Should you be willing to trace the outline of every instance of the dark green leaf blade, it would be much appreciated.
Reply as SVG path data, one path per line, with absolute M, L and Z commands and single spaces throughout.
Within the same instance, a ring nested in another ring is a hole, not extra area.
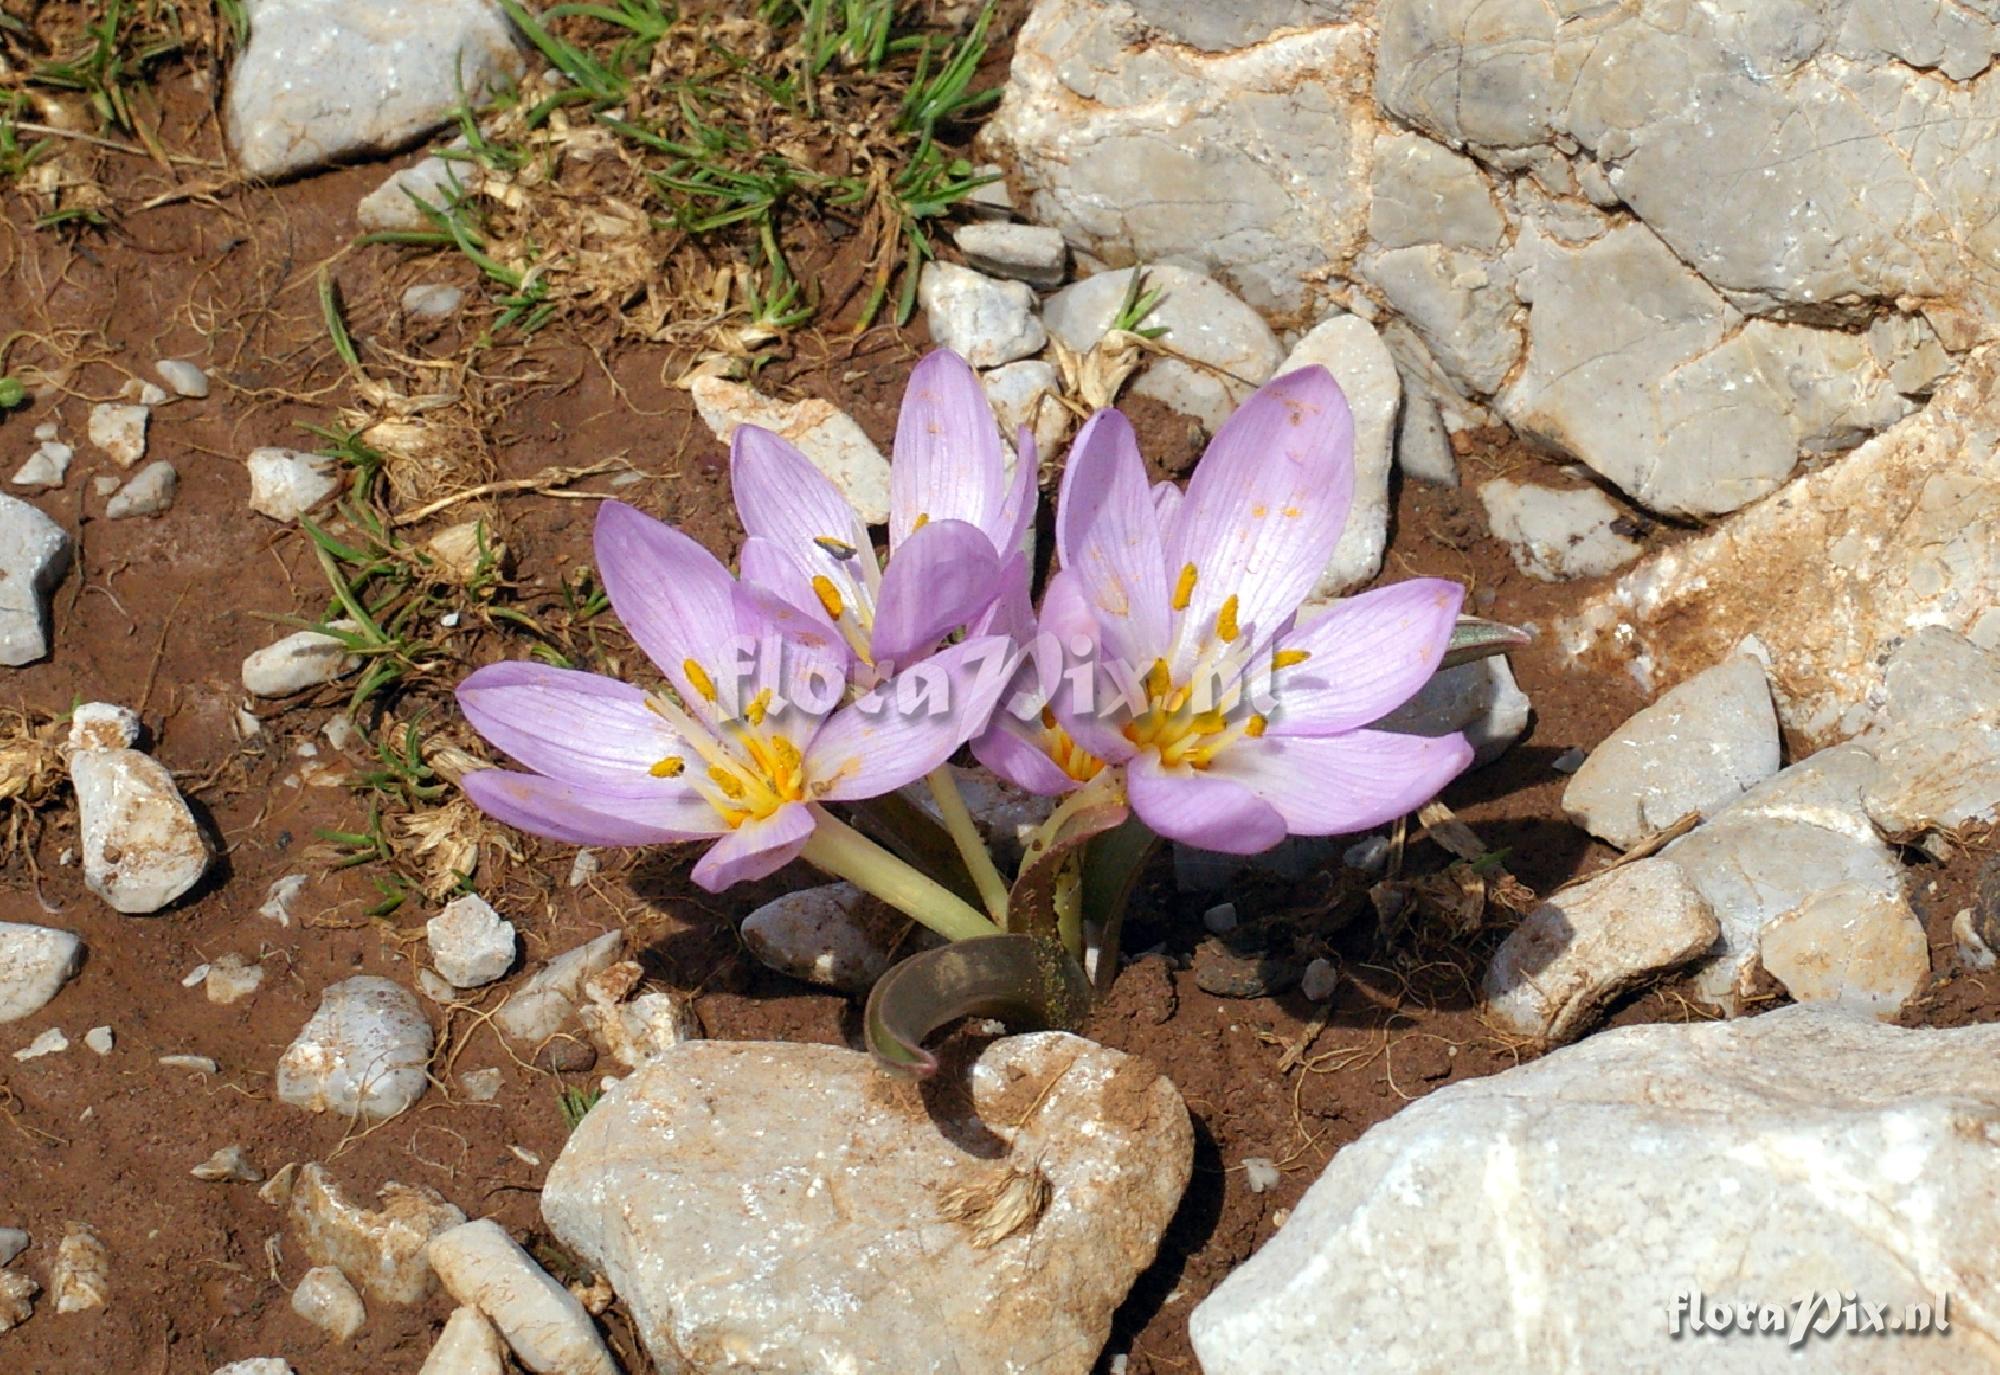
M 880 1065 L 891 1071 L 920 1081 L 935 1075 L 939 1060 L 922 1044 L 934 1031 L 962 1017 L 976 1015 L 1000 1018 L 1012 1029 L 1072 1029 L 1089 1007 L 1090 991 L 1082 969 L 1055 941 L 1015 933 L 959 941 L 907 958 L 883 975 L 872 988 L 864 1014 L 864 1039 Z

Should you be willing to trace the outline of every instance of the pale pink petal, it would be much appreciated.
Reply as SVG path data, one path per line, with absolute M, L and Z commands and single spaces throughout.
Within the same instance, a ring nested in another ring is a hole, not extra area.
M 764 819 L 749 821 L 720 837 L 694 866 L 690 877 L 708 892 L 720 892 L 736 884 L 765 878 L 796 858 L 816 827 L 811 810 L 803 803 L 788 803 Z
M 1472 761 L 1472 751 L 1459 733 L 1431 738 L 1360 729 L 1330 736 L 1241 739 L 1216 754 L 1209 773 L 1241 783 L 1271 804 L 1284 818 L 1287 829 L 1297 835 L 1333 835 L 1358 833 L 1410 812 L 1432 799 Z
M 1174 541 L 1175 525 L 1184 495 L 1181 488 L 1171 481 L 1161 481 L 1153 486 L 1152 493 L 1156 516 L 1166 546 L 1172 548 Z
M 769 430 L 747 425 L 736 430 L 731 443 L 731 484 L 738 512 L 747 535 L 768 540 L 777 553 L 790 560 L 807 586 L 816 575 L 829 578 L 846 605 L 860 608 L 864 616 L 872 613 L 873 590 L 880 575 L 876 557 L 864 523 L 832 481 L 791 444 Z
M 990 605 L 1000 585 L 1000 559 L 986 534 L 970 523 L 954 520 L 933 520 L 906 538 L 888 561 L 879 592 L 871 640 L 871 655 L 876 665 L 892 665 L 929 652 L 946 635 L 967 625 Z
M 1344 395 L 1325 368 L 1314 366 L 1278 378 L 1259 389 L 1222 425 L 1196 468 L 1173 523 L 1174 539 L 1166 561 L 1169 578 L 1178 581 L 1190 565 L 1195 570 L 1191 598 L 1176 622 L 1173 670 L 1178 682 L 1214 636 L 1224 601 L 1236 596 L 1235 620 L 1249 647 L 1268 640 L 1317 584 L 1340 538 L 1353 489 L 1353 424 Z
M 1004 448 L 990 403 L 976 373 L 956 354 L 940 348 L 925 356 L 912 372 L 902 402 L 894 444 L 891 474 L 889 531 L 891 552 L 897 552 L 922 523 L 949 520 L 965 522 L 984 532 L 999 552 L 1009 548 L 1000 518 L 1006 490 Z
M 691 660 L 713 676 L 721 662 L 736 652 L 737 636 L 734 608 L 735 581 L 716 558 L 688 536 L 624 503 L 606 500 L 599 507 L 594 536 L 598 570 L 617 616 L 644 652 L 672 682 L 680 696 L 702 713 L 706 710 L 684 667 Z
M 1267 732 L 1269 736 L 1326 735 L 1370 724 L 1401 706 L 1430 680 L 1447 648 L 1463 598 L 1463 587 L 1449 581 L 1424 577 L 1376 589 L 1342 601 L 1279 641 L 1274 650 L 1303 652 L 1311 657 L 1298 665 L 1276 670 L 1269 691 L 1275 706 Z
M 539 775 L 490 768 L 466 774 L 459 786 L 477 806 L 495 819 L 529 833 L 576 845 L 632 846 L 662 844 L 706 837 L 725 828 L 719 814 L 692 790 L 662 781 L 652 790 L 618 790 L 569 784 Z
M 1013 471 L 1007 479 L 1007 489 L 995 526 L 997 532 L 996 547 L 1004 557 L 1021 551 L 1028 532 L 1034 522 L 1038 506 L 1040 460 L 1038 448 L 1031 429 L 1024 424 L 1018 430 Z
M 648 709 L 642 689 L 601 676 L 526 662 L 506 662 L 477 670 L 458 685 L 456 697 L 467 719 L 485 739 L 532 770 L 571 784 L 615 786 L 644 785 L 651 777 L 649 771 L 660 759 L 686 754 L 685 742 L 656 714 Z
M 814 797 L 835 801 L 855 801 L 881 795 L 913 782 L 945 762 L 958 747 L 983 729 L 1007 683 L 1008 641 L 1001 636 L 965 640 L 899 672 L 894 679 L 834 715 L 812 741 L 805 762 Z
M 1109 654 L 1098 639 L 1098 623 L 1084 599 L 1079 581 L 1065 570 L 1052 578 L 1044 594 L 1036 645 L 1061 650 L 1060 673 L 1043 666 L 1042 683 L 1052 682 L 1047 705 L 1075 741 L 1092 754 L 1113 763 L 1130 758 L 1135 749 L 1118 728 L 1133 715 L 1131 665 Z
M 972 740 L 970 747 L 974 755 L 985 768 L 1014 785 L 1037 795 L 1052 796 L 1072 791 L 1081 785 L 1053 761 L 1040 745 L 1042 729 L 1038 723 L 1022 723 L 1004 712 L 996 712 L 986 731 Z
M 1099 640 L 1107 652 L 1143 673 L 1169 650 L 1169 585 L 1153 500 L 1133 429 L 1120 412 L 1100 411 L 1085 424 L 1069 454 L 1058 503 L 1057 542 L 1063 570 L 1074 577 L 1096 623 Z
M 837 630 L 765 589 L 752 584 L 738 584 L 735 609 L 741 642 L 749 649 L 730 667 L 731 681 L 720 683 L 724 719 L 737 720 L 768 690 L 772 695 L 764 704 L 773 730 L 781 729 L 795 740 L 806 739 L 842 699 L 853 655 Z
M 1208 850 L 1232 854 L 1253 854 L 1268 850 L 1284 839 L 1287 826 L 1278 811 L 1243 785 L 1189 768 L 1163 769 L 1157 755 L 1147 751 L 1133 759 L 1127 769 L 1127 792 L 1134 812 L 1158 835 Z

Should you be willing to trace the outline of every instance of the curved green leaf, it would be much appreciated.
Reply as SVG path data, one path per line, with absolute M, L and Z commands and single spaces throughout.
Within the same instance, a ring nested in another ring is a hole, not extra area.
M 1524 630 L 1499 622 L 1476 617 L 1460 616 L 1457 621 L 1446 652 L 1439 666 L 1441 670 L 1524 647 L 1532 643 L 1532 637 Z
M 965 1015 L 998 1017 L 1012 1029 L 1074 1029 L 1088 1009 L 1091 993 L 1082 969 L 1055 941 L 1015 933 L 957 941 L 906 959 L 884 974 L 872 988 L 864 1014 L 864 1039 L 880 1065 L 894 1072 L 920 1081 L 935 1074 L 939 1061 L 922 1043 L 935 1031 Z

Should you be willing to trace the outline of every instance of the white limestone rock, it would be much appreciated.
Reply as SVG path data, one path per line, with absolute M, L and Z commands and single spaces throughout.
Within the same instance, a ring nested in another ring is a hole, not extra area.
M 500 7 L 485 0 L 255 0 L 250 9 L 251 33 L 231 72 L 225 111 L 228 140 L 245 174 L 274 179 L 350 157 L 393 151 L 446 122 L 465 99 L 477 106 L 486 94 L 525 70 L 524 58 L 515 33 Z
M 1006 1038 L 988 1047 L 970 1071 L 970 1095 L 927 1102 L 916 1086 L 885 1077 L 863 1053 L 818 1044 L 687 1042 L 614 1085 L 578 1126 L 549 1173 L 542 1198 L 543 1216 L 558 1239 L 611 1281 L 656 1364 L 698 1375 L 727 1370 L 1036 1371 L 1040 1375 L 1085 1375 L 1097 1361 L 1116 1305 L 1151 1256 L 1190 1176 L 1193 1133 L 1177 1091 L 1153 1070 L 1117 1052 L 1059 1033 Z M 715 1267 L 715 1256 L 756 1257 L 754 1265 Z
M 487 1318 L 475 1308 L 462 1306 L 453 1311 L 417 1375 L 503 1375 L 506 1353 L 500 1335 Z
M 549 1275 L 495 1222 L 484 1218 L 461 1225 L 434 1238 L 426 1249 L 429 1262 L 444 1287 L 461 1305 L 477 1310 L 495 1325 L 523 1365 L 538 1375 L 620 1375 L 581 1302 Z
M 246 461 L 250 479 L 249 507 L 258 513 L 279 522 L 294 522 L 336 493 L 340 486 L 335 459 L 329 456 L 276 447 L 262 447 L 252 451 Z
M 0 1023 L 19 1020 L 44 1008 L 80 969 L 84 954 L 83 941 L 74 933 L 32 924 L 0 922 Z
M 1901 840 L 1933 829 L 1954 832 L 1993 821 L 2000 812 L 2000 657 L 1941 626 L 1919 629 L 1894 652 L 1885 669 L 1885 701 L 1880 720 L 1862 738 L 1878 768 L 1863 797 L 1869 814 L 1884 834 Z
M 183 895 L 201 879 L 213 857 L 208 841 L 167 770 L 142 752 L 116 742 L 136 738 L 136 723 L 124 709 L 91 703 L 104 714 L 90 716 L 80 710 L 73 726 L 68 769 L 78 809 L 78 825 L 86 884 L 117 911 L 138 916 L 156 911 Z
M 12 484 L 32 489 L 48 489 L 62 486 L 69 466 L 74 456 L 74 449 L 69 445 L 51 439 L 42 441 L 11 478 Z
M 435 969 L 457 989 L 476 988 L 502 977 L 513 964 L 517 949 L 516 929 L 477 894 L 467 893 L 453 899 L 439 914 L 428 921 L 425 933 Z
M 1389 484 L 1396 421 L 1402 396 L 1401 380 L 1391 355 L 1372 324 L 1358 316 L 1343 315 L 1323 321 L 1300 340 L 1274 371 L 1278 377 L 1313 364 L 1326 368 L 1340 386 L 1353 416 L 1354 493 L 1346 525 L 1314 595 L 1331 598 L 1362 586 L 1380 571 L 1387 537 Z
M 1067 250 L 1060 231 L 1043 226 L 976 220 L 955 228 L 952 238 L 972 268 L 989 276 L 1020 281 L 1042 288 L 1060 287 L 1066 274 Z
M 302 630 L 286 636 L 244 658 L 240 675 L 245 690 L 255 696 L 273 698 L 295 693 L 333 681 L 359 668 L 360 660 L 339 638 L 318 631 Z
M 1445 487 L 1457 487 L 1459 479 L 1456 456 L 1436 403 L 1419 390 L 1406 385 L 1404 402 L 1399 421 L 1396 442 L 1396 465 L 1406 478 Z
M 1493 535 L 1509 544 L 1514 565 L 1527 575 L 1547 582 L 1599 576 L 1618 569 L 1643 553 L 1642 546 L 1614 528 L 1624 515 L 1601 491 L 1591 487 L 1558 489 L 1501 478 L 1482 483 L 1477 490 Z
M 1779 728 L 1763 665 L 1751 655 L 1738 655 L 1685 682 L 1630 718 L 1594 749 L 1566 786 L 1562 805 L 1571 819 L 1606 842 L 1627 850 L 1693 811 L 1709 817 L 1779 770 L 1782 750 Z
M 19 667 L 47 656 L 51 642 L 49 607 L 52 592 L 69 568 L 73 546 L 67 532 L 36 506 L 13 497 L 0 495 L 0 666 Z
M 478 165 L 470 160 L 432 155 L 409 167 L 396 171 L 356 204 L 356 226 L 365 233 L 384 232 L 419 232 L 435 227 L 418 202 L 442 213 L 479 185 L 481 178 Z
M 86 433 L 91 443 L 114 460 L 122 468 L 130 468 L 144 457 L 147 445 L 147 433 L 151 408 L 142 404 L 104 402 L 94 406 L 88 418 Z
M 982 373 L 981 381 L 996 419 L 1009 445 L 1013 445 L 1022 426 L 1030 428 L 1040 457 L 1049 460 L 1070 429 L 1071 415 L 1061 403 L 1059 376 L 1054 365 L 1034 358 L 1009 363 Z
M 1504 941 L 1487 969 L 1482 989 L 1488 1017 L 1508 1032 L 1537 1042 L 1566 1043 L 1590 1029 L 1614 999 L 1660 973 L 1686 963 L 1709 948 L 1719 935 L 1718 923 L 1702 897 L 1674 862 L 1648 857 L 1561 890 L 1530 913 Z
M 1888 893 L 1876 884 L 1850 882 L 1827 886 L 1765 924 L 1757 934 L 1757 962 L 1798 1002 L 1841 1002 L 1885 1020 L 1893 1019 L 1928 983 L 1931 968 L 1926 934 L 1900 894 Z
M 218 1149 L 202 1162 L 191 1168 L 190 1173 L 194 1178 L 208 1182 L 230 1182 L 259 1183 L 265 1176 L 250 1163 L 241 1145 L 231 1145 Z
M 422 1301 L 434 1289 L 435 1279 L 424 1253 L 431 1238 L 465 1222 L 464 1214 L 430 1188 L 391 1181 L 381 1186 L 377 1209 L 364 1208 L 348 1200 L 321 1164 L 309 1163 L 295 1170 L 288 1165 L 261 1191 L 266 1200 L 285 1208 L 288 1222 L 311 1263 L 336 1267 L 368 1297 L 385 1303 L 408 1304 Z
M 296 1375 L 293 1367 L 285 1359 L 274 1357 L 258 1357 L 232 1362 L 216 1370 L 212 1375 Z
M 327 1334 L 333 1341 L 343 1343 L 351 1341 L 366 1323 L 366 1312 L 362 1298 L 340 1270 L 330 1266 L 317 1266 L 307 1271 L 293 1291 L 290 1302 L 293 1312 Z
M 1207 366 L 1194 366 L 1174 358 L 1163 358 L 1143 368 L 1132 383 L 1129 393 L 1154 399 L 1215 430 L 1249 393 L 1276 374 L 1285 353 L 1263 318 L 1221 284 L 1197 272 L 1165 263 L 1142 269 L 1142 292 L 1161 291 L 1159 303 L 1137 324 L 1146 329 L 1165 329 L 1161 342 Z M 1050 334 L 1072 350 L 1086 352 L 1103 337 L 1124 305 L 1135 268 L 1100 273 L 1068 286 L 1045 301 L 1042 315 Z
M 40 1287 L 30 1276 L 0 1267 L 0 1334 L 27 1321 L 33 1315 L 33 1299 L 40 1291 Z
M 506 1036 L 536 1047 L 573 1025 L 580 1005 L 585 1001 L 584 982 L 616 962 L 623 938 L 620 932 L 609 931 L 554 958 L 516 989 L 496 1013 L 493 1021 Z
M 165 359 L 154 364 L 156 372 L 176 396 L 188 399 L 203 399 L 210 395 L 211 385 L 209 377 L 199 365 L 187 360 Z
M 933 341 L 956 353 L 976 368 L 993 367 L 1037 354 L 1043 348 L 1048 335 L 1035 312 L 1035 293 L 1023 282 L 998 280 L 966 267 L 935 260 L 922 268 L 918 294 Z
M 278 1061 L 276 1087 L 278 1099 L 314 1113 L 327 1111 L 374 1120 L 393 1117 L 414 1103 L 423 1094 L 433 1041 L 431 1028 L 414 996 L 399 985 L 377 976 L 355 976 L 329 987 L 315 1013 Z
M 178 474 L 172 464 L 165 460 L 156 460 L 143 468 L 126 482 L 106 503 L 105 512 L 108 519 L 122 519 L 160 514 L 171 507 L 177 490 Z
M 217 957 L 208 967 L 202 983 L 209 1003 L 225 1006 L 231 1005 L 254 994 L 264 980 L 264 970 L 261 963 L 235 952 L 227 952 Z
M 59 1315 L 104 1306 L 110 1299 L 110 1258 L 107 1249 L 89 1226 L 74 1221 L 66 1225 L 50 1275 L 49 1290 Z
M 448 317 L 459 310 L 465 295 L 461 288 L 447 284 L 419 283 L 406 288 L 400 299 L 400 306 L 404 314 L 417 319 L 434 320 Z
M 801 450 L 843 493 L 868 525 L 883 524 L 888 518 L 889 468 L 887 459 L 852 418 L 826 400 L 810 399 L 787 403 L 762 396 L 747 386 L 720 378 L 698 377 L 688 385 L 698 412 L 717 439 L 727 444 L 739 426 L 751 423 L 775 432 Z
M 2000 1185 L 1990 1126 L 2000 1110 L 2000 1027 L 1901 1031 L 1823 1008 L 1794 1008 L 1728 1024 L 1651 1025 L 1609 1030 L 1515 1070 L 1442 1086 L 1344 1146 L 1274 1237 L 1195 1308 L 1189 1331 L 1206 1375 L 1323 1375 L 1331 1351 L 1353 1375 L 1395 1375 L 1449 1368 L 1499 1375 L 1541 1375 L 1550 1371 L 1748 1372 L 1794 1367 L 1857 1374 L 1903 1368 L 1919 1343 L 1924 1370 L 1970 1375 L 1991 1365 L 1987 1315 L 2000 1305 L 2000 1281 L 1985 1260 L 2000 1246 L 2000 1219 L 1964 1203 Z M 1814 1292 L 1856 1292 L 1894 1312 L 1950 1294 L 1951 1332 L 1923 1336 L 1814 1338 L 1802 1356 L 1773 1336 L 1671 1337 L 1677 1295 L 1777 1304 Z

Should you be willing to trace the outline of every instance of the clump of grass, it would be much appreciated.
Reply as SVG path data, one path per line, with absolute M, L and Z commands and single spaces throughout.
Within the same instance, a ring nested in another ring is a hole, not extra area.
M 595 1107 L 602 1097 L 602 1090 L 595 1088 L 580 1088 L 566 1085 L 558 1093 L 558 1108 L 568 1132 L 573 1133 L 587 1114 Z

